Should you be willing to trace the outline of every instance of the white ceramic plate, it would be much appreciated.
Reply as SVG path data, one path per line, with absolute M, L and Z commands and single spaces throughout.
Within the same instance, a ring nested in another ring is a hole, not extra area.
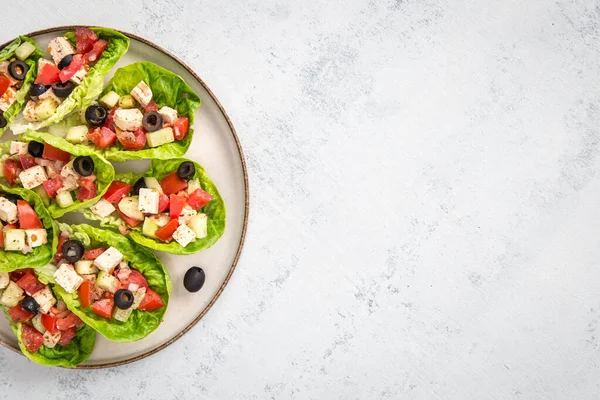
M 141 341 L 130 343 L 117 343 L 109 341 L 98 335 L 95 348 L 91 356 L 80 368 L 98 368 L 114 366 L 138 360 L 161 350 L 180 337 L 200 320 L 220 295 L 234 270 L 243 245 L 248 216 L 248 188 L 246 167 L 241 147 L 234 128 L 225 111 L 205 83 L 188 67 L 180 60 L 162 48 L 142 38 L 122 32 L 131 39 L 129 50 L 106 77 L 104 82 L 108 82 L 117 68 L 138 61 L 151 61 L 181 76 L 202 99 L 202 104 L 195 116 L 194 139 L 185 157 L 201 163 L 217 186 L 225 202 L 227 213 L 225 233 L 215 245 L 208 250 L 187 256 L 182 256 L 159 252 L 157 254 L 167 268 L 173 281 L 173 290 L 165 319 L 158 329 Z M 183 286 L 183 276 L 190 266 L 201 266 L 206 273 L 206 282 L 198 293 L 188 293 Z M 75 27 L 59 27 L 27 34 L 45 50 L 48 41 Z M 5 318 L 0 318 L 0 344 L 19 352 L 16 339 Z M 114 163 L 116 171 L 140 171 L 146 170 L 149 162 L 144 160 L 125 163 Z M 62 220 L 69 222 L 85 222 L 80 214 L 68 214 Z M 17 137 L 7 132 L 0 141 L 12 140 Z

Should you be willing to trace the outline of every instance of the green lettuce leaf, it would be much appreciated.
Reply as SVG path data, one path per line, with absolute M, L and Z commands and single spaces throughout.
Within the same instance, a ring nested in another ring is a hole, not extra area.
M 57 366 L 69 368 L 73 368 L 85 361 L 90 355 L 94 349 L 96 338 L 96 331 L 87 325 L 84 325 L 78 329 L 76 335 L 67 346 L 56 345 L 53 349 L 42 345 L 36 353 L 30 353 L 25 346 L 22 339 L 22 323 L 14 323 L 8 315 L 5 307 L 3 307 L 5 313 L 10 323 L 11 328 L 17 337 L 19 346 L 24 355 L 33 361 L 39 364 L 49 366 Z
M 148 84 L 153 93 L 152 100 L 160 107 L 167 106 L 177 110 L 179 116 L 187 116 L 190 120 L 190 126 L 193 125 L 195 113 L 201 103 L 199 96 L 189 87 L 181 77 L 168 70 L 149 62 L 137 62 L 118 69 L 101 95 L 114 91 L 120 95 L 127 95 L 142 79 Z M 103 150 L 104 157 L 112 161 L 123 161 L 148 158 L 153 159 L 168 159 L 183 156 L 191 144 L 193 133 L 191 128 L 184 139 L 153 148 L 149 148 L 137 151 L 126 150 L 119 144 Z
M 142 235 L 142 224 L 130 229 L 127 224 L 114 213 L 104 219 L 89 210 L 83 210 L 84 216 L 91 220 L 99 221 L 102 227 L 118 228 L 121 224 L 131 231 L 129 235 L 132 240 L 144 246 L 152 249 L 181 255 L 192 254 L 210 247 L 223 235 L 226 223 L 226 211 L 224 202 L 215 185 L 207 175 L 202 166 L 194 162 L 196 172 L 193 178 L 198 179 L 203 190 L 211 194 L 214 198 L 209 204 L 202 208 L 199 212 L 207 214 L 208 218 L 207 228 L 208 234 L 206 238 L 198 239 L 184 247 L 174 241 L 167 243 Z M 154 177 L 159 180 L 177 169 L 182 162 L 191 160 L 181 158 L 166 160 L 152 160 L 148 171 L 142 175 L 133 173 L 117 174 L 115 180 L 122 181 L 132 185 L 142 176 Z
M 50 199 L 50 203 L 47 208 L 53 218 L 58 218 L 69 212 L 91 206 L 96 203 L 107 190 L 115 175 L 113 165 L 88 147 L 75 145 L 62 138 L 46 133 L 34 131 L 28 131 L 19 137 L 19 140 L 27 142 L 32 140 L 47 143 L 55 147 L 68 152 L 74 156 L 90 156 L 93 160 L 95 165 L 96 183 L 98 186 L 97 197 L 83 201 L 74 199 L 74 203 L 70 206 L 62 209 L 57 203 L 55 199 Z M 10 142 L 0 143 L 0 157 L 10 153 Z M 0 182 L 5 182 L 4 178 L 0 178 Z
M 49 118 L 43 121 L 34 123 L 29 123 L 23 119 L 19 119 L 11 128 L 16 132 L 22 132 L 28 129 L 33 130 L 38 130 L 42 128 L 59 122 L 76 109 L 86 109 L 100 93 L 102 89 L 104 81 L 104 77 L 121 57 L 127 52 L 130 40 L 124 35 L 112 29 L 97 27 L 89 28 L 96 33 L 99 38 L 108 41 L 108 45 L 97 62 L 89 70 L 85 78 L 73 91 L 58 107 L 55 113 Z M 74 44 L 75 32 L 67 32 L 64 36 Z
M 7 272 L 23 268 L 33 268 L 46 265 L 51 261 L 58 243 L 58 236 L 55 229 L 55 224 L 46 208 L 44 207 L 42 199 L 38 195 L 31 191 L 21 188 L 11 188 L 0 183 L 0 193 L 9 193 L 17 195 L 28 202 L 33 207 L 47 232 L 48 239 L 48 243 L 42 246 L 36 248 L 31 252 L 27 254 L 22 254 L 21 252 L 5 251 L 0 248 L 0 272 Z
M 7 60 L 13 57 L 16 49 L 24 42 L 28 42 L 34 45 L 36 49 L 34 51 L 24 62 L 29 66 L 29 71 L 28 71 L 21 87 L 17 92 L 16 101 L 5 111 L 3 115 L 7 122 L 7 124 L 4 128 L 0 128 L 0 138 L 15 118 L 22 110 L 26 100 L 29 90 L 37 75 L 37 65 L 38 61 L 43 55 L 43 54 L 36 42 L 29 38 L 24 36 L 20 36 L 12 42 L 10 44 L 0 51 L 0 62 Z
M 66 303 L 68 308 L 78 316 L 86 323 L 108 339 L 117 342 L 130 342 L 139 340 L 145 337 L 157 328 L 162 321 L 167 307 L 172 285 L 169 275 L 161 262 L 154 254 L 131 241 L 126 237 L 108 230 L 103 230 L 86 225 L 68 225 L 60 223 L 58 229 L 73 234 L 77 233 L 87 235 L 92 247 L 107 247 L 112 246 L 119 250 L 124 256 L 124 260 L 129 262 L 131 268 L 140 272 L 146 279 L 150 288 L 160 295 L 166 305 L 160 309 L 150 312 L 142 311 L 138 309 L 134 310 L 127 322 L 121 322 L 114 320 L 108 320 L 98 316 L 92 312 L 91 308 L 82 309 L 77 294 L 70 294 L 66 292 L 58 285 L 54 285 L 54 292 Z

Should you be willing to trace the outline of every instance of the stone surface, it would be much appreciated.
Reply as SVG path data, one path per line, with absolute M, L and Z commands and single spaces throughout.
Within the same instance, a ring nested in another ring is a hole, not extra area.
M 366 0 L 289 2 L 268 0 L 89 2 L 57 0 L 53 2 L 31 1 L 3 6 L 4 19 L 1 42 L 32 30 L 73 23 L 106 25 L 142 35 L 174 52 L 194 68 L 217 94 L 235 123 L 246 151 L 251 183 L 251 218 L 244 254 L 227 290 L 205 318 L 188 334 L 161 353 L 131 365 L 101 371 L 72 371 L 40 367 L 9 351 L 0 350 L 0 388 L 7 399 L 27 392 L 27 398 L 178 399 L 597 399 L 600 392 L 600 298 L 600 249 L 596 227 L 600 229 L 600 138 L 600 9 L 597 1 L 522 1 Z

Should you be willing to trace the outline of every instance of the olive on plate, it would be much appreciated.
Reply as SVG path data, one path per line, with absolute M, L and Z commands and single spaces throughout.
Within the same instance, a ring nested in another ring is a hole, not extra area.
M 145 179 L 142 177 L 135 182 L 133 190 L 133 195 L 139 195 L 139 193 L 140 189 L 145 188 L 147 188 L 147 186 L 145 182 Z
M 10 63 L 8 67 L 8 71 L 11 76 L 16 80 L 20 81 L 24 80 L 29 69 L 29 66 L 24 62 L 19 60 L 15 60 Z
M 180 164 L 177 171 L 177 176 L 182 179 L 188 180 L 192 178 L 194 176 L 195 172 L 195 167 L 193 163 L 189 161 L 185 161 Z
M 80 241 L 76 240 L 68 240 L 62 245 L 61 249 L 64 258 L 70 263 L 76 262 L 82 258 L 84 251 L 84 246 Z
M 33 84 L 31 87 L 30 91 L 30 95 L 32 96 L 36 96 L 37 97 L 45 93 L 51 86 L 47 86 L 42 84 Z
M 6 127 L 7 123 L 7 121 L 3 115 L 4 114 L 0 113 L 0 128 L 2 128 Z
M 205 275 L 204 270 L 196 266 L 189 268 L 185 274 L 183 282 L 185 289 L 191 292 L 197 292 L 201 289 L 204 284 L 205 280 Z
M 93 174 L 95 165 L 93 159 L 89 156 L 79 156 L 74 159 L 73 163 L 73 167 L 75 171 L 79 174 L 83 176 L 89 176 Z
M 62 59 L 58 64 L 58 69 L 62 70 L 70 65 L 73 59 L 73 55 L 71 54 L 69 54 L 62 58 Z
M 100 126 L 104 124 L 108 115 L 107 110 L 101 106 L 97 105 L 90 105 L 85 112 L 85 117 L 87 122 L 91 125 L 96 126 Z
M 58 82 L 52 84 L 52 88 L 53 92 L 57 97 L 61 98 L 65 98 L 69 96 L 74 89 L 75 88 L 75 84 L 70 81 L 64 82 L 66 83 Z
M 163 123 L 163 119 L 162 115 L 155 111 L 150 111 L 145 113 L 142 120 L 142 125 L 144 129 L 148 132 L 153 132 L 158 130 L 162 128 Z
M 17 204 L 17 200 L 20 200 L 20 197 L 14 194 L 6 193 L 7 194 L 3 194 L 4 199 L 5 198 L 12 203 L 16 205 Z
M 42 157 L 44 149 L 44 144 L 36 141 L 32 141 L 28 143 L 28 153 L 34 157 Z
M 22 309 L 30 312 L 34 314 L 37 314 L 39 310 L 39 305 L 36 300 L 32 297 L 30 296 L 26 296 L 22 301 L 21 299 L 20 305 Z
M 114 297 L 114 303 L 117 308 L 124 310 L 129 309 L 132 305 L 134 301 L 133 293 L 129 290 L 125 289 L 120 289 L 115 292 Z

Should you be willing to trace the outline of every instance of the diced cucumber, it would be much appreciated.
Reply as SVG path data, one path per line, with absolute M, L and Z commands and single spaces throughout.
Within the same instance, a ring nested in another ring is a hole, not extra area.
M 123 108 L 124 109 L 129 109 L 134 107 L 135 105 L 135 101 L 132 95 L 124 95 L 119 98 L 118 103 L 119 107 Z
M 98 271 L 99 271 L 97 267 L 93 265 L 93 260 L 79 260 L 74 264 L 75 270 L 79 275 L 85 275 L 98 273 Z
M 3 289 L 7 287 L 10 281 L 9 276 L 10 275 L 6 272 L 0 272 L 0 289 Z
M 35 51 L 36 47 L 32 44 L 28 42 L 23 42 L 15 51 L 15 56 L 20 60 L 24 60 L 26 59 Z
M 87 136 L 88 130 L 87 126 L 83 125 L 79 125 L 68 128 L 66 136 L 66 140 L 72 143 L 78 144 L 82 144 L 87 143 L 88 139 Z
M 4 230 L 4 247 L 6 251 L 23 251 L 26 243 L 25 240 L 26 237 L 25 230 L 19 229 L 11 229 L 7 230 Z
M 35 187 L 33 190 L 42 200 L 45 206 L 48 207 L 50 204 L 50 198 L 47 193 L 42 184 L 39 186 Z
M 44 120 L 50 118 L 56 111 L 58 105 L 54 99 L 49 97 L 42 100 L 36 104 L 35 109 L 35 114 L 40 120 Z
M 40 333 L 44 334 L 46 331 L 46 329 L 42 322 L 42 315 L 43 314 L 39 313 L 32 319 L 32 323 L 35 329 L 39 331 Z
M 175 140 L 172 127 L 166 127 L 168 128 L 163 128 L 154 132 L 147 133 L 147 142 L 150 147 L 157 147 L 162 145 L 173 142 Z
M 146 217 L 144 221 L 143 228 L 142 227 L 143 233 L 144 235 L 149 237 L 156 238 L 155 234 L 159 227 L 151 218 L 147 217 Z
M 126 197 L 121 200 L 118 205 L 118 209 L 125 215 L 130 218 L 140 221 L 143 221 L 145 217 L 143 213 L 139 211 L 139 200 L 138 196 L 132 196 L 130 197 Z
M 23 289 L 19 287 L 16 283 L 11 281 L 8 286 L 4 291 L 0 299 L 0 304 L 4 305 L 7 307 L 11 308 L 17 305 L 22 298 L 24 297 L 24 293 Z
M 205 238 L 207 235 L 207 214 L 197 214 L 192 216 L 187 225 L 191 228 L 192 231 L 196 234 L 196 238 Z
M 162 194 L 163 193 L 162 188 L 159 183 L 157 179 L 153 177 L 144 177 L 144 181 L 148 189 L 154 189 L 158 191 L 158 192 Z
M 61 192 L 56 195 L 56 200 L 59 207 L 64 208 L 68 207 L 73 204 L 74 204 L 74 201 L 72 196 L 70 192 L 66 191 L 65 192 Z
M 193 179 L 188 181 L 188 189 L 187 187 L 188 194 L 190 194 L 194 192 L 195 190 L 200 189 L 201 189 L 201 186 L 199 180 L 195 179 Z
M 110 91 L 105 95 L 101 98 L 99 100 L 100 103 L 104 105 L 109 109 L 115 107 L 118 102 L 119 102 L 120 98 L 120 97 L 116 92 L 112 91 Z
M 104 290 L 114 293 L 118 284 L 118 279 L 104 271 L 100 271 L 97 278 L 96 282 L 96 286 Z
M 133 307 L 124 310 L 117 308 L 119 307 L 114 307 L 113 318 L 121 322 L 126 322 L 132 313 L 133 309 Z

